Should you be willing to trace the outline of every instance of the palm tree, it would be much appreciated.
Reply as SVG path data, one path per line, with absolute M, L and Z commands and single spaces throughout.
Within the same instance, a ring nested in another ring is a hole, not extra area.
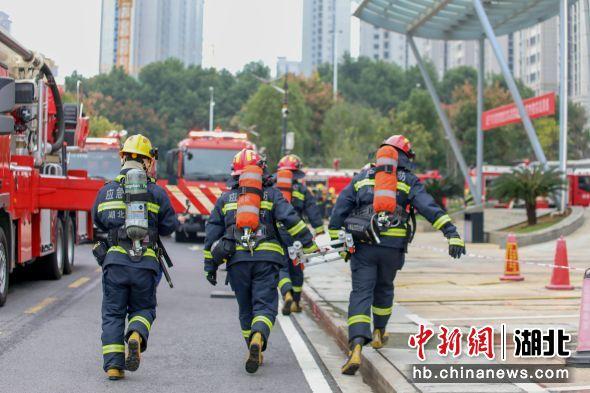
M 501 175 L 492 183 L 491 196 L 503 200 L 523 200 L 525 204 L 527 216 L 528 226 L 537 224 L 536 207 L 536 201 L 537 197 L 555 197 L 558 191 L 564 189 L 564 182 L 561 177 L 561 173 L 554 168 L 546 169 L 540 166 L 524 166 L 515 169 L 512 173 Z

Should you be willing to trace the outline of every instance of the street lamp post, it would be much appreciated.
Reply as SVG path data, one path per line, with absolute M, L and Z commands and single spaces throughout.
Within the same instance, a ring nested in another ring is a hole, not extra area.
M 214 87 L 210 86 L 209 89 L 210 95 L 209 114 L 209 130 L 213 132 L 214 114 L 214 108 L 215 104 L 214 99 Z
M 281 111 L 282 119 L 282 137 L 281 152 L 281 156 L 285 155 L 286 151 L 286 138 L 287 132 L 288 110 L 288 85 L 287 74 L 285 74 L 284 84 L 283 89 L 283 102 Z

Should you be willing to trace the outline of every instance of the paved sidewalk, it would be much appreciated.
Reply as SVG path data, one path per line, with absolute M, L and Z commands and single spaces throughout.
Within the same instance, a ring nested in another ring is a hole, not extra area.
M 590 233 L 590 220 L 586 220 L 584 226 L 567 238 L 570 266 L 576 269 L 571 271 L 571 281 L 576 289 L 569 291 L 552 291 L 545 288 L 550 279 L 552 268 L 544 265 L 552 264 L 555 250 L 555 241 L 519 248 L 521 263 L 521 272 L 525 279 L 521 282 L 503 282 L 499 280 L 504 268 L 504 250 L 493 244 L 468 244 L 468 253 L 477 255 L 455 262 L 446 255 L 447 243 L 440 233 L 418 233 L 407 257 L 405 267 L 396 277 L 394 313 L 387 328 L 393 335 L 386 348 L 378 351 L 368 348 L 363 352 L 373 359 L 369 368 L 372 375 L 376 372 L 384 379 L 379 390 L 386 391 L 395 386 L 395 391 L 548 391 L 536 385 L 483 385 L 454 387 L 450 385 L 412 385 L 409 365 L 417 362 L 415 350 L 408 348 L 408 335 L 417 333 L 419 323 L 434 326 L 443 324 L 450 327 L 458 327 L 466 331 L 472 326 L 492 325 L 497 333 L 502 323 L 507 323 L 509 335 L 517 327 L 564 328 L 575 336 L 577 332 L 583 269 L 589 267 L 587 256 L 588 233 Z M 333 331 L 344 344 L 345 338 L 348 298 L 351 286 L 349 266 L 341 261 L 309 267 L 306 271 L 306 292 L 308 300 L 312 302 L 316 316 L 322 317 L 333 325 Z M 576 371 L 570 385 L 590 385 L 590 373 Z M 427 353 L 433 361 L 440 358 L 431 348 Z M 374 370 L 375 361 L 380 361 L 382 371 Z M 481 358 L 468 360 L 483 363 Z M 468 361 L 454 359 L 455 363 Z

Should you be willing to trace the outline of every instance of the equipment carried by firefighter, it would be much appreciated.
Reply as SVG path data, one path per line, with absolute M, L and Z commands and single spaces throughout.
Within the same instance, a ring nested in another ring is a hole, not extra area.
M 293 178 L 294 176 L 292 170 L 287 169 L 285 170 L 279 170 L 277 173 L 277 187 L 288 202 L 291 203 L 292 198 Z
M 395 226 L 395 221 L 400 222 L 393 217 L 396 210 L 397 203 L 396 199 L 397 195 L 397 175 L 398 153 L 394 147 L 387 145 L 381 147 L 377 152 L 376 158 L 375 177 L 373 208 L 377 216 L 377 224 L 380 230 L 385 230 L 390 227 Z
M 257 165 L 247 165 L 244 169 L 239 178 L 239 193 L 237 205 L 236 222 L 237 228 L 242 231 L 242 235 L 240 239 L 242 246 L 249 249 L 252 255 L 256 244 L 255 237 L 260 222 L 259 218 L 262 196 L 262 189 L 263 185 L 262 181 L 263 169 Z
M 340 253 L 345 252 L 352 255 L 355 251 L 355 247 L 353 237 L 351 234 L 341 230 L 338 234 L 338 238 L 327 243 L 328 247 L 312 253 L 304 253 L 302 243 L 299 241 L 295 241 L 291 247 L 288 247 L 289 258 L 297 265 L 304 264 L 307 266 L 311 266 L 336 261 L 342 259 Z M 315 261 L 309 263 L 313 258 Z
M 126 173 L 124 185 L 124 199 L 126 208 L 125 223 L 125 232 L 132 244 L 129 250 L 129 255 L 132 260 L 137 262 L 142 258 L 145 248 L 142 243 L 144 239 L 148 236 L 148 210 L 147 206 L 149 197 L 147 190 L 147 175 L 143 170 L 137 169 L 131 169 Z
M 173 267 L 173 264 L 160 238 L 158 236 L 157 243 L 157 252 L 158 260 L 160 264 L 163 274 L 169 284 L 170 288 L 173 288 L 173 283 L 169 274 L 167 267 Z

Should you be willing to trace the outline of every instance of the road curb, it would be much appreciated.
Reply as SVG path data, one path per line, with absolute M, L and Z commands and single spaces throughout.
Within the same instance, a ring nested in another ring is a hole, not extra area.
M 523 246 L 532 245 L 557 239 L 561 236 L 566 236 L 576 231 L 584 224 L 585 218 L 584 208 L 579 206 L 571 206 L 572 210 L 571 214 L 560 222 L 548 228 L 546 228 L 536 232 L 524 234 L 516 234 L 517 241 L 519 246 Z M 488 232 L 488 242 L 497 244 L 504 250 L 508 233 L 499 229 L 498 231 L 494 231 Z
M 360 371 L 364 381 L 379 393 L 410 392 L 415 392 L 416 390 L 406 379 L 404 375 L 392 364 L 388 361 L 377 351 L 372 350 L 370 347 L 366 347 L 363 351 L 362 365 Z M 345 325 L 334 317 L 324 304 L 326 303 L 317 293 L 317 292 L 308 286 L 302 293 L 302 297 L 309 307 L 305 308 L 306 312 L 312 315 L 322 328 L 331 336 L 335 339 L 338 345 L 344 353 L 348 353 L 348 346 L 347 329 Z M 337 314 L 334 310 L 333 314 Z

